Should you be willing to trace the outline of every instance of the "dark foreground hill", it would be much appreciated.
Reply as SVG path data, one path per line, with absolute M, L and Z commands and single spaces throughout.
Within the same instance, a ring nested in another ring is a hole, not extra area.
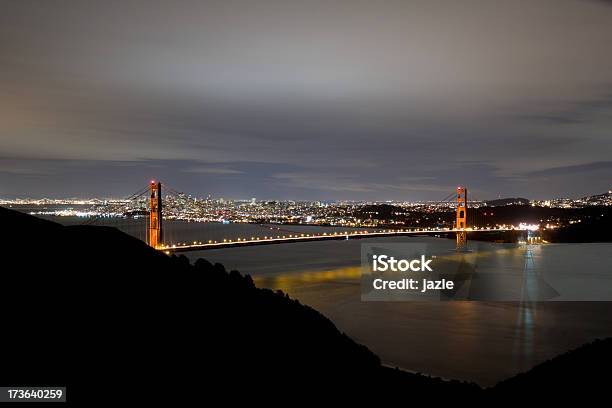
M 382 367 L 377 356 L 342 333 L 324 316 L 279 292 L 256 288 L 249 277 L 199 259 L 193 266 L 183 257 L 169 257 L 112 228 L 78 226 L 66 227 L 0 207 L 2 262 L 0 303 L 4 325 L 0 342 L 3 352 L 0 368 L 0 385 L 67 385 L 70 402 L 77 406 L 118 404 L 147 405 L 152 402 L 165 402 L 172 406 L 191 400 L 206 402 L 219 395 L 225 401 L 242 398 L 289 405 L 304 398 L 340 397 L 345 401 L 368 399 L 413 401 L 417 394 L 439 400 L 471 402 L 488 397 L 496 399 L 516 397 L 537 384 L 553 386 L 552 377 L 579 384 L 580 390 L 568 387 L 557 390 L 558 397 L 581 391 L 593 394 L 605 392 L 594 380 L 599 369 L 610 366 L 610 341 L 598 343 L 575 356 L 544 365 L 486 392 L 474 385 L 431 378 Z
M 612 337 L 604 340 L 598 340 L 573 350 L 541 364 L 528 371 L 498 383 L 493 389 L 487 391 L 497 400 L 518 400 L 527 395 L 539 395 L 549 401 L 568 398 L 570 396 L 584 398 L 584 402 L 596 397 L 607 398 L 610 378 L 612 359 Z
M 255 288 L 251 278 L 200 259 L 192 266 L 185 257 L 170 257 L 113 228 L 86 226 L 66 227 L 0 207 L 0 221 L 3 230 L 2 255 L 2 282 L 1 305 L 5 324 L 1 343 L 4 353 L 0 367 L 0 384 L 68 384 L 70 401 L 149 401 L 206 400 L 219 393 L 226 398 L 248 395 L 256 399 L 274 398 L 275 390 L 292 390 L 307 395 L 318 395 L 327 389 L 355 398 L 371 388 L 396 386 L 434 392 L 450 390 L 465 396 L 479 391 L 478 387 L 457 382 L 446 382 L 382 367 L 377 356 L 342 333 L 323 315 L 279 292 Z

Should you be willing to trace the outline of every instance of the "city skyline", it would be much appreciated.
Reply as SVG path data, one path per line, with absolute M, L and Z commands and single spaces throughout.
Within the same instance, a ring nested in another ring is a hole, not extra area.
M 390 199 L 360 199 L 293 199 L 289 198 L 283 199 L 276 198 L 248 197 L 224 197 L 210 193 L 203 195 L 198 195 L 187 192 L 180 192 L 173 189 L 173 194 L 182 194 L 191 199 L 201 200 L 237 202 L 237 203 L 254 202 L 283 202 L 314 203 L 316 202 L 327 203 L 429 203 L 444 202 L 439 199 L 421 200 L 398 199 L 394 200 Z M 82 194 L 78 196 L 38 196 L 34 194 L 16 196 L 12 197 L 0 196 L 0 203 L 11 204 L 32 204 L 38 202 L 77 203 L 82 202 L 83 203 L 101 201 L 124 201 L 127 197 L 95 195 L 87 196 Z M 469 197 L 469 202 L 483 202 L 510 199 L 525 199 L 538 205 L 544 202 L 551 201 L 566 202 L 574 202 L 578 203 L 583 199 L 593 199 L 600 196 L 612 196 L 612 189 L 579 197 L 564 196 L 539 198 L 519 197 L 491 197 L 477 198 Z M 604 205 L 610 205 L 607 201 Z
M 296 2 L 109 2 L 69 1 L 58 4 L 30 1 L 10 2 L 0 16 L 0 90 L 0 197 L 123 197 L 150 178 L 166 179 L 176 188 L 197 196 L 212 195 L 236 199 L 399 201 L 437 200 L 458 185 L 466 185 L 479 200 L 521 196 L 531 199 L 576 198 L 610 191 L 612 139 L 608 130 L 612 128 L 612 6 L 610 2 L 569 0 L 514 3 L 472 0 L 467 2 L 392 2 L 378 5 L 359 1 Z

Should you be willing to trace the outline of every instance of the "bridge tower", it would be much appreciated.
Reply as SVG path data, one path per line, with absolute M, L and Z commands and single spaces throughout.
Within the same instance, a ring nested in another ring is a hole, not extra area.
M 150 213 L 148 233 L 148 242 L 151 247 L 158 248 L 162 243 L 162 206 L 161 183 L 159 182 L 151 181 L 150 186 Z
M 457 202 L 456 223 L 455 227 L 457 230 L 456 234 L 457 240 L 456 246 L 457 250 L 462 250 L 466 249 L 467 245 L 467 233 L 465 230 L 467 227 L 467 188 L 462 186 L 457 188 Z

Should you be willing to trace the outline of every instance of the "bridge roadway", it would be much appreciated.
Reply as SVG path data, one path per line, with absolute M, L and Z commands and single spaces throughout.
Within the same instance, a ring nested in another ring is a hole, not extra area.
M 261 245 L 269 245 L 287 243 L 307 242 L 329 240 L 338 240 L 359 239 L 377 237 L 408 236 L 457 233 L 458 229 L 441 228 L 437 229 L 406 229 L 371 231 L 357 231 L 314 234 L 297 233 L 274 237 L 253 237 L 250 239 L 242 238 L 238 238 L 231 240 L 200 242 L 196 241 L 191 244 L 187 244 L 163 245 L 157 248 L 167 253 L 171 253 L 193 251 Z M 464 231 L 471 232 L 503 232 L 513 230 L 522 231 L 527 229 L 512 227 L 503 227 L 501 228 L 469 228 Z

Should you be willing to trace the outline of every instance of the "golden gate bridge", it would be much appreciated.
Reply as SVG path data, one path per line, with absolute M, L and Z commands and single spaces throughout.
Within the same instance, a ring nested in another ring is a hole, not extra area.
M 237 247 L 331 240 L 344 240 L 383 237 L 452 234 L 456 234 L 456 250 L 461 251 L 467 249 L 467 237 L 469 232 L 504 232 L 514 230 L 529 230 L 526 226 L 481 227 L 468 225 L 468 208 L 467 187 L 460 186 L 444 200 L 454 196 L 456 204 L 453 228 L 434 227 L 424 228 L 406 228 L 367 230 L 357 229 L 349 231 L 322 232 L 318 233 L 292 232 L 282 235 L 232 239 L 195 241 L 188 243 L 169 244 L 164 241 L 162 190 L 162 183 L 158 181 L 151 181 L 147 187 L 130 196 L 127 200 L 137 199 L 148 193 L 148 217 L 146 239 L 147 244 L 156 249 L 169 253 Z

